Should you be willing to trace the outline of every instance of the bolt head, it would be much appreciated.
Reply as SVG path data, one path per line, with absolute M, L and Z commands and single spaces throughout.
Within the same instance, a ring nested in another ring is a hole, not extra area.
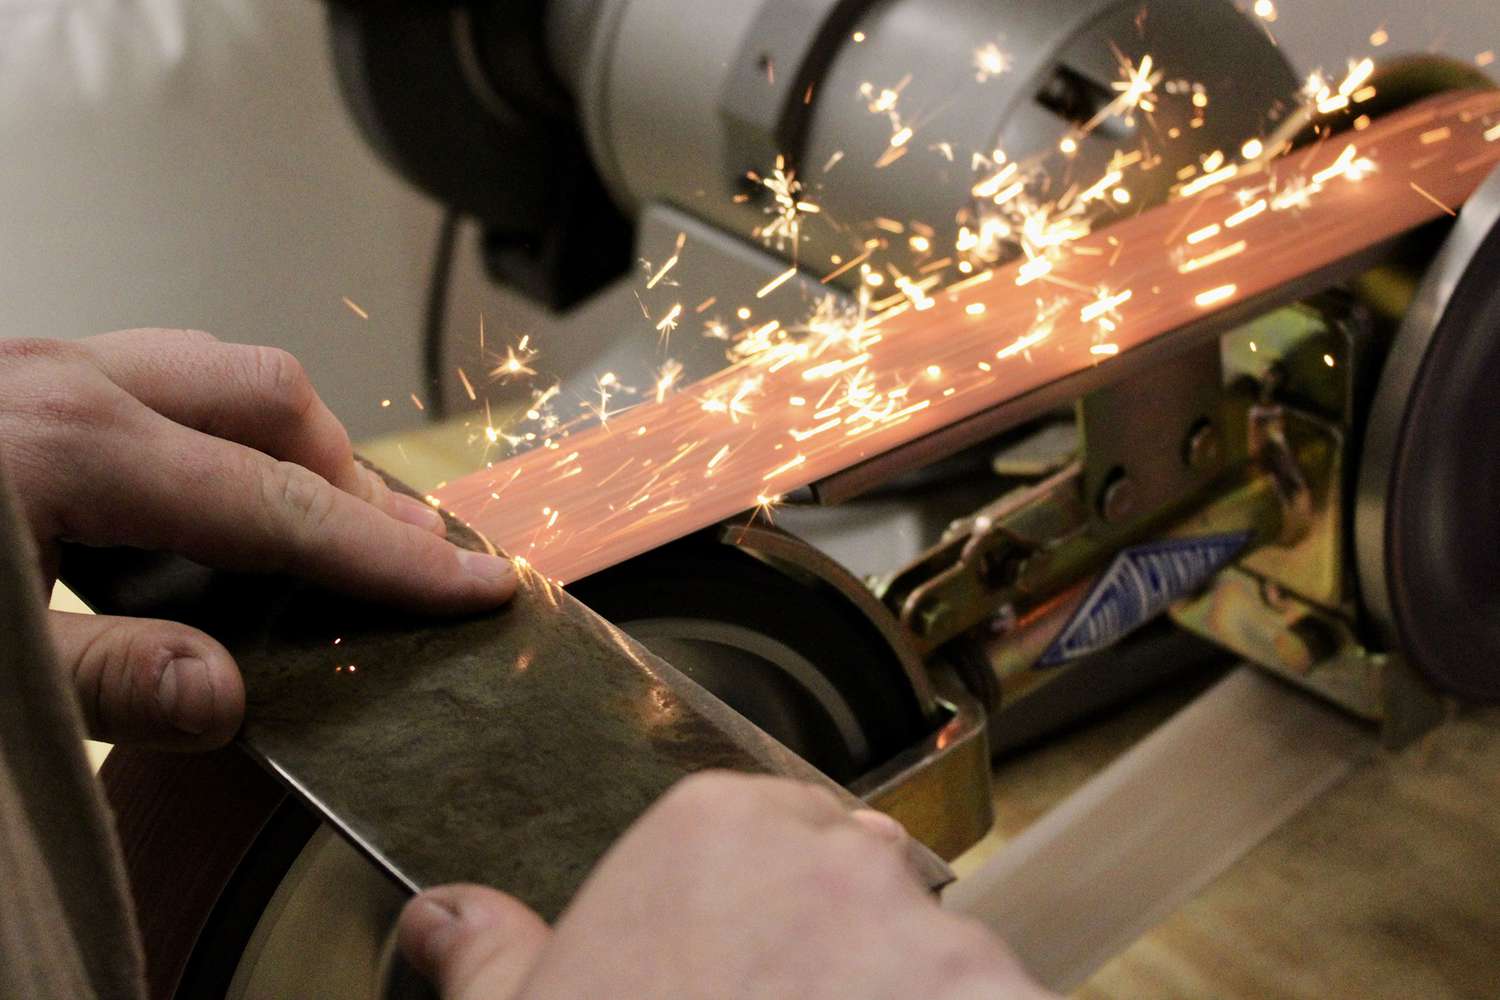
M 1101 494 L 1099 507 L 1102 517 L 1111 524 L 1117 524 L 1127 520 L 1135 514 L 1137 506 L 1137 491 L 1132 481 L 1128 476 L 1121 475 L 1116 477 L 1107 484 Z
M 930 600 L 918 606 L 913 624 L 920 635 L 926 636 L 930 635 L 939 628 L 947 616 L 948 610 L 946 603 L 941 600 Z
M 1210 424 L 1204 424 L 1191 433 L 1186 443 L 1184 455 L 1186 463 L 1192 471 L 1201 472 L 1209 471 L 1219 464 L 1222 450 L 1220 438 L 1216 428 Z
M 1021 574 L 1026 560 L 1021 552 L 1009 546 L 1004 546 L 985 553 L 980 559 L 979 568 L 979 576 L 983 583 L 991 589 L 997 589 L 1014 584 Z

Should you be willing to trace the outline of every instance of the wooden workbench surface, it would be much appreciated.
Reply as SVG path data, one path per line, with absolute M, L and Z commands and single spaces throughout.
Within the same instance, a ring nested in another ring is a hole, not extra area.
M 1500 708 L 1466 710 L 1403 752 L 1377 754 L 1244 857 L 1200 894 L 1097 973 L 1076 995 L 1093 1000 L 1153 997 L 1273 998 L 1491 998 L 1500 996 Z M 994 777 L 998 820 L 991 849 L 1021 830 L 1178 708 L 1202 686 L 1189 682 L 1000 764 Z
M 1379 754 L 1253 850 L 1184 907 L 1104 967 L 1077 994 L 1090 1000 L 1151 997 L 1277 998 L 1490 998 L 1500 996 L 1500 708 L 1464 711 L 1418 743 L 1398 753 Z M 998 826 L 987 842 L 962 861 L 969 866 L 1045 812 L 1202 689 L 1202 677 L 1156 693 L 1125 710 L 1001 763 L 995 773 Z M 423 490 L 474 467 L 475 448 L 451 425 L 384 439 L 361 450 L 390 471 Z

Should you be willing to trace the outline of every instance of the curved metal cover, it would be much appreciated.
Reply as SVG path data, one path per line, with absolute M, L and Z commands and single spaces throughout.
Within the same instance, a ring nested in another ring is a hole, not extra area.
M 1453 231 L 1429 271 L 1394 341 L 1372 407 L 1359 474 L 1355 526 L 1357 563 L 1363 601 L 1388 643 L 1403 650 L 1417 667 L 1443 690 L 1474 700 L 1500 700 L 1500 391 L 1500 171 L 1495 171 L 1464 206 Z

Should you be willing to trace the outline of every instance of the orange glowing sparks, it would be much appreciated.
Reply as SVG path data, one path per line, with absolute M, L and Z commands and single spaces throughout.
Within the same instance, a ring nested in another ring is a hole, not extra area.
M 1351 144 L 1344 148 L 1337 159 L 1328 167 L 1313 174 L 1311 179 L 1313 184 L 1321 185 L 1340 176 L 1352 180 L 1358 180 L 1375 167 L 1369 159 L 1359 158 L 1355 146 Z
M 1341 240 L 1384 238 L 1438 214 L 1419 197 L 1391 197 L 1412 182 L 1455 207 L 1483 171 L 1457 176 L 1454 163 L 1500 159 L 1492 138 L 1500 101 L 1470 95 L 1429 105 L 1426 119 L 1404 112 L 1372 122 L 1353 145 L 1312 143 L 1293 156 L 1267 138 L 1235 142 L 1183 175 L 1169 205 L 1116 221 L 1139 172 L 1158 167 L 1166 129 L 1138 150 L 1119 151 L 1106 168 L 1058 183 L 1059 147 L 1044 150 L 1047 168 L 1015 164 L 993 149 L 975 160 L 955 243 L 939 247 L 935 231 L 915 219 L 829 220 L 848 240 L 818 255 L 853 294 L 821 303 L 808 319 L 775 313 L 788 296 L 733 318 L 734 302 L 722 308 L 727 325 L 705 316 L 708 336 L 722 336 L 731 367 L 681 392 L 663 369 L 637 391 L 609 386 L 598 410 L 642 401 L 626 427 L 583 429 L 558 452 L 567 425 L 530 451 L 443 491 L 450 505 L 512 551 L 522 551 L 561 579 L 573 579 L 733 514 L 770 507 L 801 488 L 1096 364 L 1110 364 L 1151 338 L 1200 320 L 1204 310 L 1255 297 L 1324 265 Z M 1135 65 L 1118 54 L 1123 70 L 1113 98 L 1122 113 L 1147 114 L 1160 101 L 1208 95 L 1184 81 L 1162 82 L 1154 59 Z M 901 120 L 900 86 L 868 93 L 872 113 L 897 116 L 881 144 L 918 124 Z M 1418 164 L 1419 133 L 1452 128 L 1431 165 Z M 1354 65 L 1345 81 L 1350 102 L 1370 85 Z M 1373 175 L 1376 158 L 1385 172 L 1356 190 L 1344 183 Z M 1204 269 L 1239 256 L 1232 274 Z M 553 471 L 550 464 L 575 449 L 583 454 Z M 1273 216 L 1289 209 L 1299 213 L 1295 224 Z M 1079 141 L 1089 134 L 1073 127 L 1066 137 Z M 925 148 L 912 134 L 901 148 Z M 506 503 L 485 507 L 502 488 Z M 1081 170 L 1081 156 L 1060 169 Z
M 768 481 L 789 472 L 802 465 L 806 462 L 806 456 L 800 452 L 792 459 L 772 469 L 762 477 L 763 481 Z
M 973 54 L 973 63 L 976 81 L 982 83 L 1006 73 L 1011 67 L 1011 57 L 1002 49 L 997 41 L 990 41 L 976 48 Z
M 1335 90 L 1320 70 L 1310 75 L 1303 89 L 1303 94 L 1319 114 L 1333 114 L 1348 108 L 1353 95 L 1361 91 L 1374 73 L 1375 67 L 1373 59 L 1366 58 L 1357 62 L 1351 60 L 1347 73 Z
M 1019 287 L 1043 277 L 1050 273 L 1053 268 L 1053 262 L 1047 257 L 1037 257 L 1026 261 L 1019 269 L 1014 283 Z
M 1111 88 L 1120 94 L 1102 110 L 1084 128 L 1084 132 L 1090 132 L 1109 117 L 1123 117 L 1129 124 L 1133 112 L 1138 108 L 1148 113 L 1155 110 L 1155 86 L 1162 78 L 1162 72 L 1153 72 L 1154 62 L 1150 53 L 1143 56 L 1138 66 L 1129 59 L 1116 53 L 1116 57 L 1120 65 L 1122 75 L 1121 79 L 1111 82 Z
M 1222 226 L 1216 223 L 1195 231 L 1187 236 L 1185 242 L 1192 246 L 1206 241 L 1218 235 L 1222 232 Z
M 1248 249 L 1249 245 L 1246 241 L 1242 240 L 1209 253 L 1186 261 L 1177 267 L 1180 274 L 1190 274 L 1240 255 Z
M 661 404 L 680 380 L 684 372 L 684 366 L 678 361 L 674 359 L 668 359 L 659 370 L 655 384 L 655 401 Z
M 649 290 L 655 288 L 677 264 L 686 239 L 685 233 L 679 233 L 676 241 L 676 245 L 673 253 L 662 265 L 658 270 L 649 277 L 645 287 Z
M 1409 185 L 1416 193 L 1435 205 L 1448 215 L 1452 217 L 1457 217 L 1457 212 L 1414 181 L 1410 181 Z
M 515 346 L 507 346 L 505 356 L 490 372 L 491 378 L 504 382 L 536 374 L 536 370 L 530 367 L 529 363 L 537 357 L 537 352 L 529 347 L 530 336 L 526 335 Z
M 1086 323 L 1094 322 L 1104 319 L 1117 312 L 1118 307 L 1131 300 L 1134 291 L 1128 289 L 1118 293 L 1112 293 L 1107 289 L 1100 289 L 1097 293 L 1095 300 L 1081 308 L 1079 316 L 1080 320 Z
M 468 397 L 472 401 L 477 401 L 477 396 L 476 391 L 466 373 L 461 366 L 456 369 L 459 378 Z
M 1202 292 L 1195 296 L 1194 303 L 1201 308 L 1209 308 L 1224 302 L 1234 297 L 1238 290 L 1238 285 L 1231 283 Z
M 1017 163 L 1012 162 L 1006 164 L 989 177 L 975 184 L 971 190 L 974 197 L 982 199 L 994 198 L 1002 187 L 1015 178 L 1020 168 Z
M 1205 174 L 1183 185 L 1179 192 L 1180 197 L 1188 198 L 1232 179 L 1238 175 L 1240 169 L 1238 164 L 1231 164 Z
M 1269 206 L 1268 202 L 1265 198 L 1261 198 L 1237 212 L 1227 218 L 1224 223 L 1225 228 L 1235 228 L 1265 212 Z
M 681 303 L 676 303 L 669 310 L 655 325 L 655 329 L 666 336 L 676 329 L 683 310 Z
M 788 169 L 784 157 L 779 154 L 769 175 L 763 177 L 752 171 L 746 175 L 771 193 L 772 199 L 764 211 L 771 216 L 770 221 L 756 228 L 752 234 L 767 245 L 773 245 L 779 250 L 785 250 L 790 243 L 794 256 L 801 241 L 801 229 L 804 216 L 819 213 L 819 206 L 802 197 L 804 187 L 794 171 Z
M 996 359 L 1003 360 L 1022 354 L 1048 338 L 1052 332 L 1052 327 L 1048 325 L 1020 337 L 1011 344 L 996 353 Z
M 787 269 L 769 281 L 756 291 L 756 299 L 764 298 L 796 275 L 798 269 L 794 266 Z
M 606 372 L 595 380 L 595 390 L 599 400 L 596 406 L 591 403 L 587 404 L 594 413 L 601 425 L 607 425 L 611 412 L 608 407 L 611 400 L 622 387 L 618 378 L 613 372 Z

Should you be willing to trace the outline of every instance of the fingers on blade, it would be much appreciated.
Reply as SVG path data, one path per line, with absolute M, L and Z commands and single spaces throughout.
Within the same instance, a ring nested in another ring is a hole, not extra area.
M 87 339 L 86 344 L 108 377 L 153 410 L 182 425 L 253 448 L 278 459 L 302 465 L 343 490 L 429 530 L 440 531 L 443 521 L 395 494 L 378 477 L 355 462 L 348 432 L 319 396 L 301 363 L 291 354 L 278 348 L 224 343 L 198 330 L 129 330 Z
M 301 465 L 272 458 L 256 450 L 185 428 L 150 412 L 138 420 L 100 436 L 93 446 L 105 453 L 92 461 L 95 471 L 74 501 L 70 516 L 77 540 L 175 551 L 203 564 L 233 569 L 288 572 L 357 596 L 433 612 L 477 611 L 504 602 L 514 590 L 515 576 L 509 560 L 456 548 L 429 530 L 385 514 Z

